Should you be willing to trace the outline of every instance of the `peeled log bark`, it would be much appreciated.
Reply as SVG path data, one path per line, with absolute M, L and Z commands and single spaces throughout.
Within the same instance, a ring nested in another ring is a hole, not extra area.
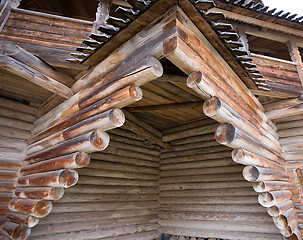
M 272 180 L 288 180 L 289 178 L 288 174 L 278 171 L 266 168 L 259 167 L 253 166 L 246 166 L 243 170 L 243 172 L 242 173 L 245 179 L 250 182 L 258 182 Z
M 21 177 L 17 180 L 17 183 L 21 186 L 41 186 L 60 187 L 69 188 L 77 183 L 79 177 L 77 172 L 73 170 L 58 170 L 56 171 L 33 174 Z
M 11 212 L 7 214 L 7 220 L 8 220 L 15 223 L 24 225 L 28 227 L 33 227 L 37 225 L 39 221 L 39 219 L 33 216 L 20 213 L 16 212 Z
M 58 144 L 64 141 L 78 136 L 94 130 L 105 131 L 122 126 L 125 120 L 123 112 L 119 109 L 112 109 L 103 113 L 95 115 L 80 122 L 62 131 L 53 134 L 48 137 L 36 142 L 29 146 L 27 150 L 27 154 L 31 154 L 40 151 L 56 144 Z
M 121 68 L 115 68 L 115 71 L 111 71 L 101 77 L 101 79 L 89 87 L 85 88 L 80 91 L 67 101 L 63 103 L 36 121 L 35 124 L 39 125 L 46 121 L 47 128 L 48 127 L 60 121 L 60 119 L 64 119 L 66 116 L 70 116 L 73 110 L 71 110 L 65 111 L 73 106 L 74 109 L 77 109 L 77 103 L 81 100 L 87 98 L 93 94 L 93 93 L 97 94 L 99 100 L 113 94 L 117 91 L 123 87 L 127 86 L 128 84 L 132 84 L 135 86 L 139 86 L 148 81 L 150 81 L 162 75 L 163 71 L 161 64 L 158 60 L 151 56 L 146 58 L 134 65 L 134 63 L 125 70 L 121 72 Z M 36 134 L 42 129 L 33 129 L 33 133 Z M 93 100 L 97 100 L 94 96 Z M 128 66 L 129 64 L 127 61 L 126 63 Z M 83 104 L 85 103 L 81 103 L 83 109 Z
M 258 183 L 255 183 L 253 186 L 253 187 L 256 192 L 265 192 L 278 190 L 282 190 L 287 189 L 287 190 L 291 187 L 289 183 L 285 181 L 262 181 Z
M 0 68 L 4 69 L 8 71 L 13 74 L 14 74 L 31 82 L 47 90 L 57 94 L 67 99 L 71 97 L 73 93 L 71 89 L 65 85 L 51 78 L 43 76 L 42 74 L 30 67 L 9 57 L 5 56 L 1 56 L 0 59 Z
M 2 231 L 8 236 L 12 239 L 25 240 L 28 238 L 31 232 L 31 228 L 29 228 L 25 226 L 7 221 L 7 222 L 4 223 L 2 227 Z
M 294 204 L 292 200 L 286 200 L 286 201 L 279 203 L 271 207 L 267 208 L 267 211 L 270 216 L 275 217 L 276 217 L 282 214 L 288 210 L 293 208 Z
M 258 196 L 258 200 L 261 205 L 265 207 L 271 207 L 277 204 L 285 201 L 291 199 L 292 195 L 292 192 L 288 190 L 282 190 L 278 191 L 275 191 L 262 193 Z
M 81 151 L 89 153 L 104 150 L 108 146 L 109 142 L 109 135 L 105 132 L 100 131 L 98 130 L 93 131 L 66 141 L 37 153 L 28 156 L 24 161 L 26 163 L 33 163 L 40 162 L 44 160 L 53 158 L 59 156 L 66 155 L 75 152 Z
M 59 122 L 54 123 L 55 125 L 40 133 L 29 140 L 29 144 L 37 141 L 47 137 L 55 133 L 63 130 L 81 121 L 90 117 L 108 110 L 112 108 L 120 108 L 124 107 L 141 99 L 142 97 L 142 90 L 138 87 L 132 86 L 132 85 L 124 88 L 101 100 L 73 115 L 59 123 Z M 41 123 L 42 131 L 46 127 Z
M 9 204 L 9 208 L 11 211 L 18 212 L 25 214 L 29 214 L 35 217 L 42 218 L 46 216 L 51 212 L 52 208 L 52 203 L 49 201 L 42 200 L 38 199 L 26 199 L 14 198 L 16 199 L 11 200 Z
M 52 200 L 56 200 L 60 199 L 63 195 L 64 193 L 64 189 L 59 187 L 32 187 L 22 188 L 18 187 L 15 191 L 15 196 L 21 198 L 37 199 Z
M 26 175 L 36 173 L 46 172 L 55 170 L 64 169 L 69 169 L 80 168 L 84 167 L 88 165 L 90 161 L 90 157 L 87 153 L 81 152 L 77 152 L 67 155 L 66 155 L 51 159 L 32 164 L 22 167 L 21 171 L 20 171 L 22 175 Z
M 270 160 L 257 155 L 247 151 L 243 149 L 234 149 L 232 153 L 232 159 L 237 163 L 245 165 L 253 166 L 255 165 L 256 166 L 273 169 L 281 172 L 286 173 L 286 170 L 284 166 L 280 164 L 274 162 Z
M 247 134 L 230 124 L 223 124 L 225 125 L 220 125 L 217 129 L 215 135 L 215 139 L 221 144 L 229 146 L 229 147 L 238 149 L 241 148 L 249 151 L 258 155 L 272 160 L 282 165 L 286 163 L 285 159 L 284 159 L 280 156 L 269 150 L 263 145 L 261 144 L 253 138 L 247 135 Z

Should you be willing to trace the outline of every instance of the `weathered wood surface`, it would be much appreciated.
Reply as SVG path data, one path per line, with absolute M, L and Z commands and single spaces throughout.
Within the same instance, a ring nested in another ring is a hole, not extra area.
M 51 78 L 42 75 L 39 71 L 35 70 L 27 65 L 16 60 L 10 57 L 2 55 L 0 61 L 0 67 L 5 70 L 9 72 L 25 79 L 43 88 L 59 95 L 67 99 L 71 97 L 73 94 L 71 89 L 65 85 Z

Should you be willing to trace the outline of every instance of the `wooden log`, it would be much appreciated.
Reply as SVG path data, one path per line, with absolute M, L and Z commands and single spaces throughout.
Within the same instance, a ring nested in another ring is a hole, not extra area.
M 37 199 L 52 200 L 58 200 L 63 196 L 64 192 L 63 188 L 57 187 L 27 187 L 25 188 L 17 187 L 14 193 L 15 196 L 21 198 Z
M 270 216 L 275 217 L 276 217 L 282 214 L 288 210 L 293 208 L 294 204 L 292 200 L 287 200 L 276 204 L 273 206 L 267 208 L 267 211 Z
M 256 192 L 265 192 L 269 191 L 284 190 L 282 189 L 287 190 L 291 188 L 290 183 L 289 183 L 285 181 L 281 181 L 277 180 L 279 181 L 262 181 L 258 183 L 254 183 L 253 187 Z
M 268 168 L 279 171 L 285 173 L 286 173 L 286 171 L 285 166 L 282 165 L 274 162 L 270 160 L 257 155 L 243 149 L 234 149 L 232 153 L 232 159 L 237 163 L 245 165 L 262 167 L 264 168 Z
M 303 114 L 303 104 L 299 104 L 299 105 L 290 106 L 285 108 L 281 108 L 279 109 L 266 112 L 266 114 L 268 117 L 268 118 L 272 120 L 277 119 L 285 118 L 301 114 L 302 112 Z
M 62 131 L 53 134 L 45 138 L 30 145 L 27 150 L 27 154 L 32 154 L 39 151 L 43 150 L 53 145 L 59 144 L 64 141 L 78 136 L 84 134 L 93 130 L 106 131 L 114 128 L 119 127 L 124 123 L 125 119 L 123 112 L 119 109 L 112 109 L 103 113 L 93 116 L 73 125 L 73 126 L 69 127 Z
M 1 51 L 1 54 L 8 56 L 36 70 L 42 74 L 51 78 L 65 85 L 70 86 L 74 83 L 74 79 L 54 69 L 49 65 L 40 59 L 29 52 L 25 50 L 19 46 L 12 43 L 7 42 L 3 42 L 0 47 Z
M 6 235 L 10 237 L 10 239 L 24 239 L 24 240 L 28 238 L 31 232 L 31 228 L 29 228 L 25 226 L 8 221 L 7 221 L 3 224 L 2 229 L 2 230 Z
M 273 217 L 274 222 L 276 226 L 280 229 L 286 229 L 289 225 L 291 221 L 295 218 L 296 218 L 297 211 L 293 208 L 291 208 L 289 209 L 280 215 L 276 217 Z
M 52 203 L 49 201 L 42 200 L 38 199 L 27 199 L 15 198 L 9 202 L 9 209 L 12 211 L 21 213 L 25 214 L 29 214 L 33 216 L 38 218 L 42 218 L 46 216 L 51 212 L 52 208 Z
M 242 116 L 238 114 L 235 110 L 225 103 L 220 99 L 216 97 L 208 100 L 203 104 L 203 110 L 205 115 L 212 118 L 220 123 L 229 123 L 233 125 L 257 140 L 279 154 L 283 151 L 278 141 L 274 141 L 267 137 L 269 134 L 265 136 L 254 126 Z
M 271 207 L 278 204 L 279 203 L 283 202 L 292 198 L 292 192 L 288 190 L 279 190 L 281 191 L 276 191 L 266 192 L 259 194 L 258 199 L 259 202 L 262 206 L 267 207 Z
M 57 94 L 67 99 L 71 97 L 73 93 L 71 89 L 65 85 L 53 79 L 46 77 L 42 75 L 37 71 L 30 67 L 29 67 L 22 63 L 17 61 L 12 58 L 5 56 L 2 55 L 0 58 L 0 66 L 1 68 L 6 70 L 35 84 L 47 90 Z
M 68 140 L 64 142 L 54 146 L 46 149 L 40 152 L 27 156 L 23 163 L 27 163 L 26 164 L 39 162 L 56 157 L 69 154 L 75 152 L 87 152 L 87 153 L 104 150 L 108 146 L 109 142 L 109 135 L 105 132 L 100 131 L 96 130 Z
M 18 102 L 8 99 L 0 97 L 0 106 L 3 107 L 8 108 L 14 110 L 18 110 L 20 112 L 26 113 L 32 115 L 34 115 L 36 113 L 37 109 L 36 107 L 31 106 Z
M 0 135 L 6 137 L 16 138 L 19 139 L 23 139 L 25 140 L 31 137 L 33 135 L 28 131 L 27 131 L 19 129 L 12 127 L 5 127 L 0 125 Z
M 20 171 L 22 175 L 26 175 L 36 173 L 45 172 L 62 169 L 69 169 L 80 168 L 84 167 L 88 165 L 90 161 L 90 158 L 88 154 L 84 152 L 75 152 L 77 153 L 73 153 L 66 155 L 62 156 L 39 162 L 25 166 L 22 167 Z
M 74 96 L 69 100 L 63 103 L 45 115 L 35 122 L 36 125 L 40 125 L 41 123 L 46 121 L 47 123 L 46 128 L 54 124 L 76 112 L 80 108 L 82 109 L 93 103 L 110 95 L 122 88 L 130 84 L 137 86 L 141 85 L 145 82 L 150 81 L 162 75 L 163 71 L 162 67 L 159 61 L 154 58 L 150 56 L 141 61 L 136 64 L 131 63 L 132 65 L 125 72 L 119 68 L 114 71 L 115 72 L 110 72 L 104 76 L 101 81 L 97 81 L 96 83 L 89 87 L 80 91 Z M 35 134 L 39 132 L 38 128 L 34 130 Z M 127 61 L 126 64 L 130 64 Z M 123 74 L 121 74 L 121 70 Z
M 242 173 L 244 177 L 247 181 L 254 182 L 258 182 L 276 180 L 288 180 L 289 178 L 288 174 L 284 172 L 279 172 L 281 171 L 274 170 L 267 168 L 260 167 L 254 166 L 247 166 L 243 169 Z
M 31 228 L 37 225 L 39 221 L 39 219 L 31 215 L 28 215 L 17 212 L 11 212 L 7 214 L 7 220 L 11 222 L 24 225 Z
M 217 129 L 215 135 L 215 139 L 220 143 L 224 145 L 226 145 L 232 148 L 242 148 L 248 151 L 256 154 L 263 157 L 270 159 L 275 162 L 281 164 L 285 164 L 285 160 L 282 157 L 268 149 L 253 138 L 247 135 L 247 134 L 230 124 L 223 124 L 225 125 L 220 125 Z
M 4 107 L 1 108 L 0 116 L 12 119 L 15 119 L 20 121 L 24 121 L 30 123 L 34 122 L 35 118 L 34 116 L 29 114 L 18 111 L 18 109 L 15 109 L 15 110 Z
M 187 86 L 191 88 L 197 88 L 202 89 L 213 97 L 217 97 L 224 101 L 228 105 L 244 118 L 248 120 L 253 126 L 259 127 L 260 131 L 264 132 L 265 136 L 271 137 L 268 133 L 275 136 L 276 132 L 268 125 L 254 112 L 248 107 L 246 102 L 243 102 L 243 100 L 239 99 L 239 96 L 235 96 L 235 93 L 230 90 L 227 86 L 218 86 L 204 74 L 198 71 L 191 73 L 187 80 Z
M 20 177 L 18 178 L 17 182 L 21 187 L 29 186 L 33 187 L 34 186 L 40 186 L 61 187 L 68 188 L 76 184 L 77 182 L 79 177 L 77 172 L 73 170 L 56 170 L 58 171 L 54 171 L 42 173 L 38 173 Z
M 106 111 L 112 108 L 121 108 L 139 100 L 142 98 L 142 92 L 140 88 L 132 86 L 128 86 L 120 90 L 107 97 L 84 109 L 78 113 L 51 127 L 37 135 L 29 140 L 29 143 L 32 143 L 42 139 L 73 125 L 85 119 L 95 115 Z M 41 126 L 43 130 L 45 126 Z
M 292 236 L 292 235 L 294 231 L 294 230 L 298 228 L 298 222 L 296 218 L 294 219 L 289 223 L 288 227 L 284 229 L 280 229 L 281 234 L 286 237 L 288 237 Z

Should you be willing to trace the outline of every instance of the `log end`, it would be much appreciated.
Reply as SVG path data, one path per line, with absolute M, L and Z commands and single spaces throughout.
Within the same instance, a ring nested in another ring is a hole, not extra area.
M 202 76 L 202 74 L 199 70 L 198 72 L 194 72 L 189 75 L 187 79 L 187 85 L 189 88 L 193 88 L 194 86 L 200 82 L 201 82 Z
M 243 169 L 242 173 L 245 179 L 250 182 L 254 182 L 257 181 L 260 175 L 260 174 L 257 168 L 253 166 L 247 166 Z
M 234 140 L 236 132 L 234 126 L 230 124 L 223 124 L 218 127 L 215 133 L 215 138 L 217 142 L 224 145 L 229 144 Z
M 31 232 L 31 228 L 29 228 L 25 226 L 18 224 L 10 222 L 9 223 L 8 221 L 4 223 L 2 227 L 2 231 L 8 236 L 12 239 L 17 239 L 24 240 L 28 238 Z
M 158 59 L 157 59 L 153 56 L 149 56 L 147 60 L 147 65 L 150 66 L 151 66 L 153 74 L 157 77 L 159 77 L 163 75 L 163 69 L 162 65 Z
M 35 217 L 42 218 L 48 215 L 51 211 L 53 206 L 52 207 L 52 202 L 43 200 L 39 201 L 35 206 L 34 210 L 34 214 L 33 214 Z
M 62 171 L 59 177 L 59 182 L 62 187 L 67 188 L 68 188 L 74 185 L 78 182 L 79 176 L 77 172 L 78 171 L 72 170 L 65 170 L 63 171 Z
M 221 102 L 219 98 L 215 97 L 205 101 L 203 105 L 203 111 L 206 116 L 211 117 L 215 116 L 218 112 L 221 107 Z
M 115 127 L 119 127 L 123 125 L 125 121 L 125 116 L 122 110 L 117 108 L 113 109 L 112 109 L 109 114 L 109 118 L 111 122 Z
M 95 130 L 91 136 L 91 142 L 97 150 L 97 151 L 101 151 L 105 149 L 109 144 L 110 139 L 109 135 L 105 132 L 97 130 L 96 131 Z
M 259 183 L 254 183 L 253 186 L 254 191 L 260 193 L 265 191 L 265 183 L 263 182 L 257 182 Z
M 47 199 L 50 200 L 57 200 L 61 199 L 64 194 L 64 189 L 62 188 L 54 187 L 56 188 L 52 188 L 49 195 Z
M 77 154 L 75 160 L 75 162 L 77 166 L 77 167 L 81 168 L 87 166 L 90 162 L 90 158 L 89 154 L 88 154 L 84 152 L 80 152 L 78 153 Z
M 287 220 L 283 215 L 280 215 L 276 217 L 273 217 L 274 224 L 275 224 L 277 228 L 282 229 L 286 229 L 288 227 Z
M 129 88 L 130 97 L 131 95 L 134 99 L 134 100 L 138 101 L 142 99 L 143 95 L 141 88 L 137 87 L 138 86 L 131 85 L 130 90 Z

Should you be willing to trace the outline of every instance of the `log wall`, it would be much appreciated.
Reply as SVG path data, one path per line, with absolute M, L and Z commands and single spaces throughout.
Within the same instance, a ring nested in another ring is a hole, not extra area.
M 19 175 L 19 171 L 21 167 L 21 162 L 25 156 L 24 151 L 27 146 L 26 139 L 31 136 L 30 130 L 34 127 L 33 122 L 35 120 L 34 113 L 36 108 L 9 100 L 8 99 L 0 98 L 0 193 L 0 227 L 5 221 L 6 215 L 9 211 L 8 204 L 13 198 L 16 180 Z M 3 239 L 5 239 L 3 235 Z
M 302 178 L 303 162 L 302 158 L 303 156 L 303 139 L 302 106 L 302 97 L 298 98 L 276 102 L 265 105 L 267 112 L 267 114 L 270 118 L 275 119 L 278 129 L 278 133 L 280 137 L 280 142 L 284 150 L 284 157 L 287 161 L 287 167 L 288 173 L 290 177 L 289 181 L 292 186 L 293 198 L 292 198 L 297 215 L 299 224 L 299 228 L 303 234 L 303 216 L 302 212 L 303 208 L 302 202 L 303 186 Z
M 40 224 L 33 228 L 29 240 L 85 239 L 97 239 L 150 240 L 159 237 L 158 228 L 158 211 L 159 207 L 158 198 L 159 158 L 160 151 L 152 145 L 144 143 L 144 139 L 126 130 L 118 129 L 110 132 L 111 141 L 108 148 L 102 152 L 91 154 L 91 163 L 85 168 L 78 170 L 79 176 L 79 180 L 76 186 L 66 190 L 64 196 L 54 204 L 53 210 L 51 214 L 45 218 L 40 220 Z
M 231 149 L 225 146 L 220 145 L 214 138 L 214 133 L 219 124 L 211 119 L 205 119 L 200 121 L 201 127 L 197 126 L 198 121 L 194 124 L 189 124 L 178 127 L 165 130 L 164 139 L 171 139 L 173 150 L 161 153 L 160 168 L 160 204 L 161 204 L 159 216 L 160 232 L 176 235 L 184 235 L 194 237 L 211 237 L 229 239 L 249 239 L 282 239 L 279 231 L 273 223 L 272 219 L 258 202 L 258 194 L 253 191 L 252 184 L 246 181 L 241 174 L 243 166 L 234 162 L 231 157 Z

